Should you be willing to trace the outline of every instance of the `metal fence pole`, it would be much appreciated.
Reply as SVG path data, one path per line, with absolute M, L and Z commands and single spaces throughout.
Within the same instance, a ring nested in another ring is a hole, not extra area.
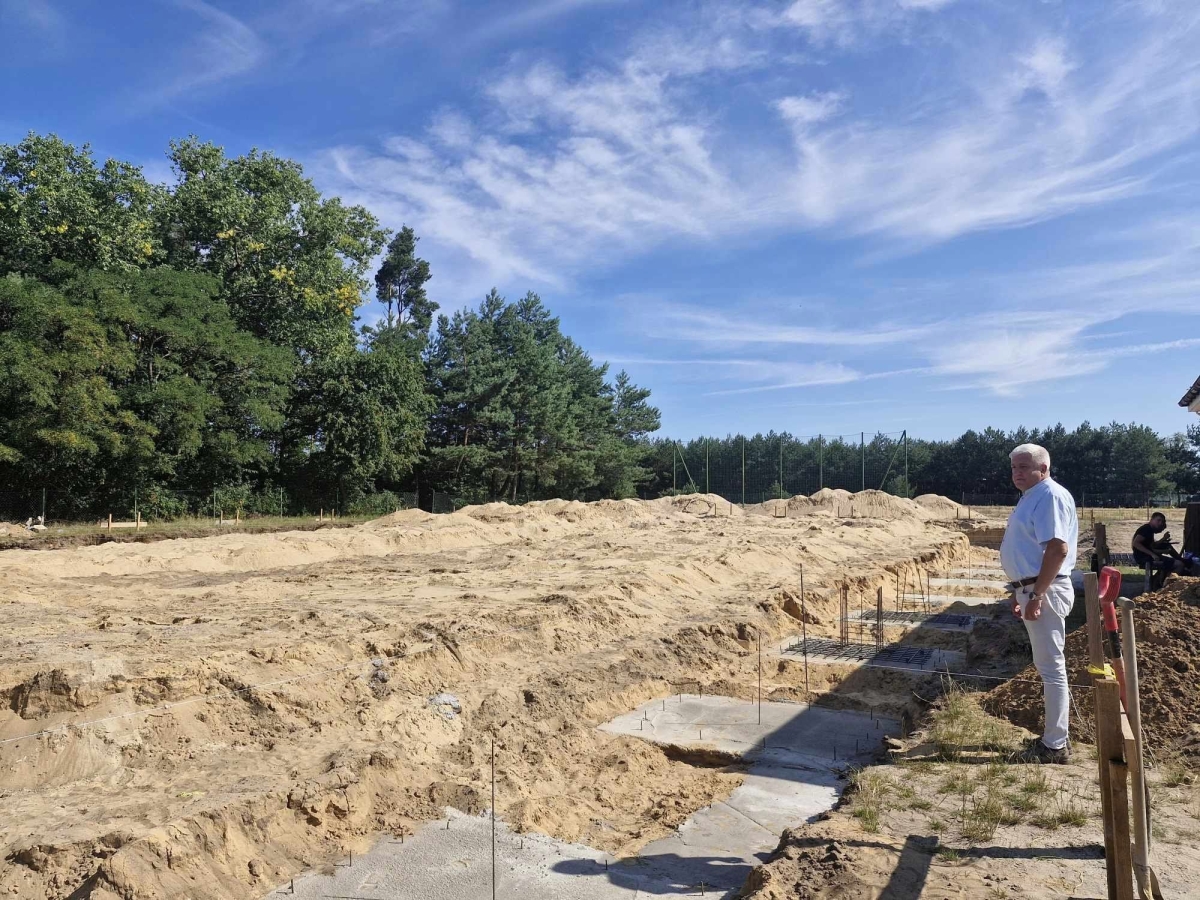
M 819 489 L 823 489 L 823 436 L 819 434 L 818 439 L 819 465 Z
M 741 469 L 741 500 L 744 508 L 745 502 L 745 437 L 743 434 L 741 437 L 742 462 Z
M 865 432 L 861 432 L 860 437 L 861 465 L 862 477 L 862 485 L 861 490 L 865 490 Z
M 46 519 L 46 490 L 43 486 L 42 493 L 42 514 L 41 523 L 45 525 Z
M 783 466 L 784 438 L 781 433 L 780 440 L 780 447 L 779 490 L 779 499 L 783 499 Z
M 706 464 L 705 474 L 706 472 L 706 494 L 711 493 L 710 486 L 710 440 L 707 436 L 705 440 L 706 458 L 705 460 Z
M 673 452 L 673 494 L 678 494 L 677 485 L 677 455 L 678 451 L 677 442 L 672 442 Z
M 904 472 L 907 496 L 911 496 L 913 493 L 911 489 L 911 483 L 909 480 L 908 457 L 908 439 L 906 428 L 903 433 L 904 449 Z

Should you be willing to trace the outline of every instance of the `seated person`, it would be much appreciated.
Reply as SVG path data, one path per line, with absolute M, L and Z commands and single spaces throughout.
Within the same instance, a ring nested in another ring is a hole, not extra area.
M 1149 522 L 1139 527 L 1135 532 L 1132 542 L 1133 556 L 1138 565 L 1144 568 L 1148 565 L 1152 567 L 1151 590 L 1156 590 L 1161 587 L 1167 574 L 1176 570 L 1175 560 L 1179 558 L 1179 554 L 1171 544 L 1169 532 L 1161 539 L 1156 539 L 1157 534 L 1164 531 L 1166 527 L 1166 516 L 1160 512 L 1155 512 L 1150 518 Z

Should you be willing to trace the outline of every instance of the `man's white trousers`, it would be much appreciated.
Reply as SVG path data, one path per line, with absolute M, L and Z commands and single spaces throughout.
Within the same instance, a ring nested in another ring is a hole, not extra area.
M 1074 587 L 1069 579 L 1060 579 L 1053 582 L 1041 607 L 1041 616 L 1035 620 L 1023 619 L 1031 644 L 1034 664 L 1043 682 L 1045 714 L 1045 729 L 1041 742 L 1050 749 L 1060 749 L 1068 744 L 1069 724 L 1069 690 L 1065 654 L 1065 620 L 1074 603 Z M 1033 590 L 1030 586 L 1018 591 L 1017 598 L 1023 613 Z

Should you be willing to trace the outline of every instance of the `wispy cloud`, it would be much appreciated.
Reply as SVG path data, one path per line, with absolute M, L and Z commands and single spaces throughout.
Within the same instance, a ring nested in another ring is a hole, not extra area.
M 48 0 L 0 0 L 0 21 L 18 22 L 30 26 L 45 35 L 58 36 L 66 26 L 66 19 L 59 9 Z
M 473 42 L 482 42 L 510 36 L 551 22 L 588 8 L 621 4 L 629 0 L 541 0 L 541 2 L 528 3 L 485 22 L 468 35 L 467 40 Z
M 169 67 L 163 73 L 159 84 L 140 93 L 136 98 L 130 111 L 142 111 L 159 107 L 183 95 L 206 90 L 253 71 L 267 56 L 267 46 L 255 30 L 240 19 L 204 0 L 174 0 L 174 4 L 180 9 L 195 16 L 199 24 L 190 41 L 177 53 L 172 54 Z
M 792 325 L 781 321 L 778 312 L 748 312 L 735 316 L 697 306 L 688 306 L 660 302 L 653 305 L 653 320 L 646 323 L 646 327 L 663 336 L 701 342 L 739 343 L 836 347 L 870 347 L 918 340 L 929 337 L 939 326 L 926 324 L 888 325 L 871 328 L 828 328 L 803 325 Z
M 949 5 L 955 0 L 794 0 L 774 17 L 774 24 L 798 29 L 817 45 L 831 43 L 845 46 L 884 29 L 900 27 L 906 18 L 921 12 L 932 12 Z
M 516 63 L 490 81 L 481 112 L 443 111 L 426 132 L 394 137 L 380 149 L 345 145 L 325 158 L 332 188 L 370 203 L 392 220 L 413 223 L 452 259 L 472 265 L 480 284 L 524 278 L 560 285 L 619 249 L 636 251 L 679 238 L 701 243 L 730 235 L 805 231 L 878 237 L 891 251 L 921 248 L 973 232 L 1021 226 L 1152 191 L 1162 155 L 1200 133 L 1200 57 L 1193 52 L 1200 10 L 1180 6 L 1161 16 L 1124 11 L 1107 24 L 1127 35 L 1116 50 L 1094 43 L 1075 47 L 1063 34 L 1018 32 L 983 49 L 948 41 L 936 51 L 939 91 L 919 90 L 887 115 L 866 106 L 850 84 L 822 90 L 790 90 L 762 98 L 761 116 L 775 114 L 778 128 L 731 132 L 700 87 L 735 68 L 767 67 L 789 47 L 777 44 L 781 27 L 761 28 L 762 10 L 723 7 L 698 32 L 663 27 L 637 36 L 624 56 L 574 75 L 546 62 Z M 941 3 L 849 3 L 817 0 L 787 8 L 804 22 L 931 14 Z

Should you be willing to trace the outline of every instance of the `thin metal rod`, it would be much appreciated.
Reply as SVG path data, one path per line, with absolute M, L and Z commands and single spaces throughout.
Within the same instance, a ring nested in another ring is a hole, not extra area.
M 496 898 L 496 820 L 495 816 L 496 808 L 495 752 L 495 742 L 494 734 L 491 738 L 491 886 L 492 900 Z
M 801 563 L 800 570 L 801 606 L 802 615 L 801 617 L 802 629 L 805 687 L 806 701 L 811 701 L 811 696 L 809 682 L 809 670 L 808 665 L 806 621 L 807 617 L 806 608 L 806 597 L 803 566 Z
M 758 725 L 762 725 L 762 663 L 761 640 L 761 628 L 756 629 L 756 639 L 758 655 Z

